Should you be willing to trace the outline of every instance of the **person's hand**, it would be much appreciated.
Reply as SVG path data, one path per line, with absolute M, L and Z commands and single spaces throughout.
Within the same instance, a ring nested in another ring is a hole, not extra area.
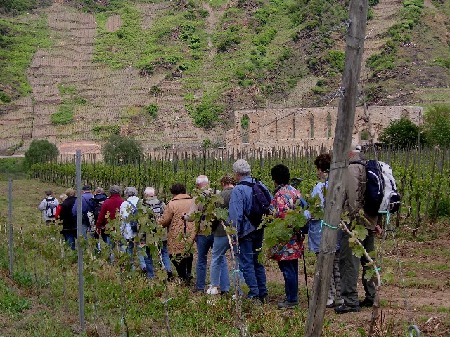
M 375 227 L 375 234 L 378 236 L 382 236 L 383 232 L 383 228 L 382 230 L 381 226 L 377 225 Z

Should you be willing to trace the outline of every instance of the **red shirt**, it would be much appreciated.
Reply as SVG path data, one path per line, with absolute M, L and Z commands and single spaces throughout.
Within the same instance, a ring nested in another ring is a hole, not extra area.
M 121 198 L 119 194 L 112 194 L 109 198 L 104 201 L 101 207 L 99 215 L 97 220 L 96 227 L 102 229 L 105 227 L 109 220 L 114 220 L 116 216 L 116 212 L 119 211 L 121 205 L 124 200 Z M 108 211 L 109 213 L 109 219 L 107 217 Z

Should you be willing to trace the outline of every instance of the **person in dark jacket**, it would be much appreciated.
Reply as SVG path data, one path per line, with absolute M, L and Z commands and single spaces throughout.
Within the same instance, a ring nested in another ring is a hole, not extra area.
M 82 193 L 81 197 L 82 203 L 81 207 L 82 213 L 82 234 L 85 239 L 89 238 L 88 237 L 88 231 L 91 235 L 91 223 L 88 214 L 89 212 L 93 213 L 94 209 L 94 204 L 92 200 L 94 196 L 91 191 L 91 185 L 86 185 L 82 187 Z M 77 214 L 77 204 L 75 203 L 72 209 L 72 213 L 76 218 Z
M 72 209 L 76 201 L 75 190 L 70 188 L 65 191 L 67 198 L 62 202 L 59 214 L 59 219 L 62 223 L 63 229 L 62 227 L 61 233 L 64 237 L 65 240 L 72 250 L 75 250 L 75 240 L 77 236 L 77 226 L 76 217 L 72 213 Z

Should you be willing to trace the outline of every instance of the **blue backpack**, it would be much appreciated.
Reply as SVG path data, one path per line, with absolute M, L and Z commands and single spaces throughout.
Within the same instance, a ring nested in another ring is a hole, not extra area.
M 128 218 L 131 229 L 133 233 L 137 233 L 138 231 L 138 219 L 137 221 L 138 210 L 136 206 L 134 204 L 127 200 L 128 204 L 129 204 L 131 209 L 129 213 Z
M 244 214 L 249 220 L 254 227 L 258 228 L 262 221 L 263 215 L 270 215 L 270 209 L 271 197 L 269 191 L 258 181 L 256 180 L 253 182 L 242 181 L 237 184 L 240 185 L 244 185 L 248 186 L 252 188 L 252 202 L 251 207 L 248 214 Z

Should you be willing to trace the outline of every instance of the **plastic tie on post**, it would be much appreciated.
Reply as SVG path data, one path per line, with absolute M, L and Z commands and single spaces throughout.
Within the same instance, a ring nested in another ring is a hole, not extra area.
M 326 222 L 322 220 L 321 223 L 321 227 L 324 226 L 325 226 L 334 230 L 336 230 L 340 227 L 332 225 L 326 223 Z

